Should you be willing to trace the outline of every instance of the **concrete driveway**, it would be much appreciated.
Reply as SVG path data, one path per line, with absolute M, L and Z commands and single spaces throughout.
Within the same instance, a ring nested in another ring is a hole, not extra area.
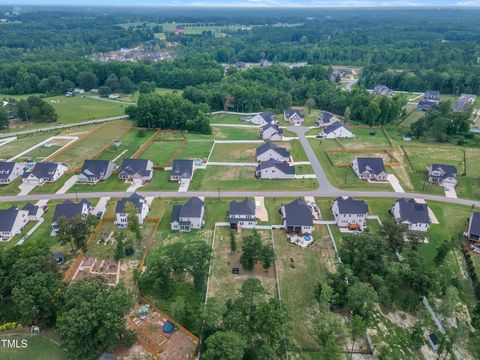
M 387 177 L 388 180 L 395 192 L 403 193 L 405 192 L 396 176 L 392 174 L 388 174 Z
M 445 195 L 446 197 L 451 198 L 455 198 L 456 200 L 457 196 L 456 189 L 453 187 L 444 187 Z

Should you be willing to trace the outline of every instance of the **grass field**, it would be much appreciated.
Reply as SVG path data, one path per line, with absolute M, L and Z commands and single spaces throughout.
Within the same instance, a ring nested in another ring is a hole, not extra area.
M 346 149 L 369 148 L 387 148 L 391 147 L 391 146 L 382 129 L 380 128 L 351 128 L 350 130 L 357 136 L 352 139 L 338 139 L 339 143 L 343 145 Z
M 0 147 L 0 159 L 8 159 L 33 146 L 49 138 L 56 134 L 52 133 L 37 134 L 21 137 L 5 145 Z
M 101 153 L 98 159 L 107 160 L 112 160 L 117 158 L 116 162 L 119 166 L 124 158 L 129 158 L 154 134 L 154 130 L 146 130 L 146 137 L 138 137 L 139 129 L 132 129 L 122 136 L 119 140 L 121 140 L 121 145 L 117 147 L 118 146 L 113 145 Z M 121 156 L 118 158 L 116 157 Z
M 0 347 L 0 358 L 3 360 L 29 360 L 33 359 L 38 360 L 66 360 L 68 357 L 65 351 L 59 346 L 42 335 L 37 335 L 24 334 L 20 335 L 3 336 L 1 339 L 18 340 L 19 344 L 22 339 L 27 339 L 27 348 L 10 349 L 5 347 Z
M 216 124 L 214 123 L 221 124 L 240 124 L 247 125 L 251 124 L 248 122 L 244 122 L 239 119 L 243 117 L 241 115 L 223 114 L 217 114 L 213 115 L 210 115 L 209 118 L 211 124 Z
M 216 143 L 214 149 L 209 161 L 216 162 L 231 162 L 252 163 L 256 163 L 256 148 L 263 144 L 257 143 Z
M 227 127 L 218 127 L 212 126 L 212 133 L 213 137 L 217 140 L 259 140 L 258 134 L 259 128 L 249 128 Z
M 318 185 L 315 179 L 272 180 L 258 179 L 254 179 L 254 167 L 209 166 L 206 170 L 196 170 L 194 177 L 190 185 L 189 190 L 193 191 L 197 190 L 214 191 L 225 191 L 260 190 L 271 191 L 275 189 L 290 190 L 310 190 L 315 189 Z
M 176 153 L 180 148 L 180 151 L 185 144 L 185 141 L 154 141 L 143 153 L 141 156 L 142 158 L 151 160 L 155 166 L 168 166 L 172 164 L 173 158 Z
M 82 184 L 76 183 L 66 192 L 71 193 L 103 192 L 114 191 L 126 191 L 130 185 L 119 179 L 117 174 L 113 173 L 107 180 L 99 182 L 95 184 Z
M 178 158 L 184 159 L 189 158 L 194 158 L 201 159 L 204 161 L 206 161 L 213 145 L 213 139 L 188 139 L 186 143 L 183 148 L 178 155 Z
M 355 158 L 360 157 L 378 157 L 383 158 L 386 163 L 395 161 L 395 159 L 390 156 L 387 152 L 380 151 L 376 152 L 362 152 L 360 149 L 358 152 L 350 153 L 352 152 L 345 153 L 337 152 L 333 152 L 329 153 L 330 158 L 332 159 L 335 164 L 351 164 Z
M 91 159 L 99 153 L 106 145 L 121 137 L 130 126 L 130 122 L 121 120 L 106 123 L 91 131 L 91 133 L 85 136 L 73 144 L 64 151 L 54 158 L 54 161 L 66 163 L 71 168 L 80 167 L 85 159 Z
M 140 188 L 139 191 L 177 191 L 180 185 L 176 182 L 169 182 L 170 171 L 159 170 L 154 172 L 153 179 L 147 185 Z

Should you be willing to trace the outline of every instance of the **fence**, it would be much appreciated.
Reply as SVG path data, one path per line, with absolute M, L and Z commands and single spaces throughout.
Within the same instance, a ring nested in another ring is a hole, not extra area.
M 135 159 L 139 157 L 156 139 L 159 135 L 161 131 L 162 130 L 158 129 L 140 148 L 130 157 L 133 159 Z
M 382 153 L 386 154 L 395 161 L 386 162 L 384 167 L 396 167 L 401 166 L 401 162 L 396 159 L 392 152 L 393 148 L 377 148 L 379 149 L 371 148 L 364 149 L 330 149 L 326 151 L 327 157 L 334 167 L 348 167 L 352 165 L 352 163 L 337 163 L 332 159 L 331 154 L 340 153 Z

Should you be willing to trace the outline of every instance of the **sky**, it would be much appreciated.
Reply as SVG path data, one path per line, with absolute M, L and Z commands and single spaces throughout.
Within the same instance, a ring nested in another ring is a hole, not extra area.
M 409 6 L 480 6 L 480 0 L 0 0 L 0 4 L 5 3 L 20 5 L 66 5 L 70 6 L 74 5 L 91 6 L 161 6 L 211 6 L 215 7 L 224 6 L 247 7 L 384 7 Z

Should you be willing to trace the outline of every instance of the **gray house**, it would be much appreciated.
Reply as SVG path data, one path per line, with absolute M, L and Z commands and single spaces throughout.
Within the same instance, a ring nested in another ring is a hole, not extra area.
M 170 181 L 174 181 L 191 180 L 193 176 L 194 170 L 194 165 L 193 160 L 175 159 L 173 163 L 170 175 Z
M 127 212 L 127 204 L 130 203 L 134 206 L 136 210 L 136 214 L 138 218 L 139 224 L 143 224 L 144 220 L 147 216 L 149 211 L 149 206 L 145 198 L 136 193 L 134 193 L 127 198 L 120 199 L 117 203 L 115 212 L 116 220 L 115 222 L 117 226 L 122 228 L 128 226 L 128 219 L 129 215 Z
M 294 110 L 290 109 L 284 111 L 284 120 L 293 124 L 294 125 L 302 125 L 305 120 L 305 116 L 298 110 Z
M 335 219 L 336 225 L 340 228 L 347 228 L 350 230 L 356 230 L 360 231 L 365 230 L 368 213 L 368 207 L 364 200 L 354 200 L 353 198 L 345 196 L 346 197 L 338 197 L 334 202 L 332 206 L 332 212 Z
M 153 165 L 152 161 L 144 159 L 124 159 L 119 173 L 119 179 L 124 180 L 139 181 L 146 182 L 150 181 L 153 177 Z
M 196 197 L 192 197 L 189 201 L 182 205 L 174 205 L 173 207 L 171 221 L 171 230 L 178 230 L 182 232 L 188 232 L 194 229 L 201 229 L 205 223 L 204 218 L 204 202 L 200 198 Z
M 254 201 L 247 198 L 241 202 L 233 201 L 230 204 L 228 215 L 228 221 L 231 229 L 244 228 L 254 228 L 257 222 L 256 220 L 255 205 Z
M 94 184 L 105 180 L 109 178 L 115 168 L 116 164 L 109 160 L 85 160 L 80 173 L 77 178 L 77 182 L 82 183 Z
M 455 112 L 459 112 L 464 111 L 471 107 L 474 103 L 476 99 L 476 95 L 470 94 L 461 94 L 461 95 L 457 101 L 452 105 L 454 113 Z
M 457 170 L 455 166 L 443 164 L 430 164 L 428 167 L 428 181 L 434 184 L 438 184 L 442 186 L 448 186 L 455 187 L 457 184 Z
M 69 200 L 65 200 L 62 204 L 57 204 L 55 210 L 51 226 L 52 226 L 52 234 L 56 235 L 58 231 L 58 220 L 62 217 L 69 219 L 73 218 L 78 215 L 85 216 L 89 214 L 93 209 L 91 204 L 88 200 L 83 199 L 79 203 L 75 203 Z
M 474 211 L 471 216 L 469 221 L 467 233 L 465 234 L 468 239 L 472 241 L 479 241 L 480 239 L 480 212 L 476 211 Z
M 380 181 L 386 181 L 388 175 L 385 171 L 384 162 L 382 158 L 368 158 L 358 157 L 353 160 L 352 165 L 353 169 L 357 175 L 360 179 Z
M 262 139 L 267 140 L 281 140 L 283 136 L 283 130 L 279 128 L 279 126 L 272 123 L 271 123 L 264 126 L 263 127 L 259 134 Z
M 0 185 L 4 185 L 9 184 L 18 177 L 22 175 L 24 171 L 23 166 L 19 163 L 14 162 L 0 161 Z
M 61 163 L 45 162 L 37 162 L 34 166 L 32 170 L 28 172 L 24 172 L 22 176 L 22 182 L 25 183 L 40 185 L 46 183 L 52 183 L 54 182 L 67 171 L 67 166 Z
M 318 126 L 328 126 L 334 123 L 335 122 L 340 121 L 340 118 L 333 114 L 329 112 L 323 112 L 321 116 L 316 120 L 315 125 Z
M 28 222 L 28 211 L 24 210 L 20 210 L 15 206 L 13 206 L 8 209 L 4 210 L 0 210 L 0 241 L 6 242 L 12 239 L 15 235 L 20 234 L 23 229 Z
M 251 122 L 253 124 L 261 126 L 264 126 L 268 124 L 276 124 L 277 120 L 275 116 L 274 116 L 272 112 L 262 112 L 260 113 L 255 115 L 249 118 L 247 118 L 247 121 Z
M 378 96 L 392 96 L 394 95 L 394 91 L 388 88 L 387 86 L 383 85 L 376 85 L 373 90 L 373 95 Z
M 257 178 L 264 179 L 295 179 L 295 166 L 291 166 L 285 162 L 278 161 L 272 158 L 268 160 L 262 162 L 257 166 L 255 174 Z
M 276 145 L 271 142 L 267 142 L 260 146 L 256 150 L 256 159 L 258 162 L 262 162 L 266 161 L 270 159 L 274 159 L 281 162 L 290 162 L 290 153 L 284 148 L 280 147 Z
M 290 203 L 282 205 L 281 209 L 283 226 L 286 232 L 290 233 L 305 234 L 310 234 L 314 231 L 313 220 L 313 216 L 310 208 L 303 199 L 296 199 Z
M 417 231 L 426 232 L 428 229 L 431 223 L 427 204 L 423 203 L 419 203 L 414 199 L 409 199 L 401 198 L 396 201 L 391 210 L 391 213 L 396 220 L 401 223 L 407 225 L 409 230 L 413 231 Z

